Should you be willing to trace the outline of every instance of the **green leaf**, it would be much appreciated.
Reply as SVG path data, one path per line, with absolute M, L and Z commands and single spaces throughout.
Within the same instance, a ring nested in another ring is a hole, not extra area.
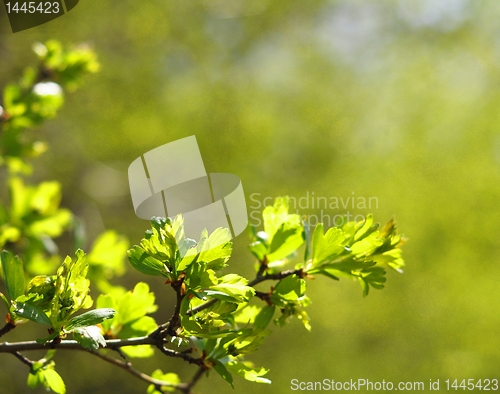
M 197 262 L 196 264 L 192 264 L 185 270 L 186 276 L 184 282 L 189 290 L 197 290 L 209 288 L 210 286 L 218 284 L 218 279 L 214 271 L 206 268 L 206 263 Z
M 158 325 L 153 317 L 147 316 L 142 316 L 142 317 L 126 324 L 122 327 L 117 336 L 120 338 L 129 338 L 147 335 L 156 329 Z
M 148 358 L 154 356 L 154 350 L 152 346 L 148 345 L 136 345 L 134 346 L 129 346 L 121 347 L 122 352 L 128 357 L 133 358 Z
M 165 383 L 161 387 L 161 391 L 158 391 L 154 385 L 150 385 L 147 390 L 147 394 L 161 394 L 165 392 L 173 392 L 177 389 L 174 387 L 181 383 L 181 381 L 178 375 L 174 373 L 168 373 L 164 374 L 159 368 L 152 373 L 151 377 L 158 380 L 159 380 Z
M 97 308 L 111 308 L 116 310 L 116 315 L 111 319 L 102 322 L 102 326 L 106 334 L 113 337 L 126 338 L 141 336 L 146 335 L 155 329 L 157 325 L 153 318 L 145 315 L 157 311 L 154 293 L 150 292 L 149 286 L 145 283 L 139 282 L 132 291 L 127 292 L 122 295 L 102 295 L 97 298 Z
M 367 296 L 369 292 L 369 286 L 370 286 L 376 289 L 384 289 L 384 284 L 386 280 L 385 276 L 386 272 L 382 267 L 373 267 L 363 270 L 360 274 L 359 281 L 363 289 L 363 295 Z
M 14 307 L 14 313 L 18 316 L 28 319 L 35 322 L 49 326 L 52 326 L 52 323 L 50 319 L 41 308 L 37 306 L 27 302 L 15 302 Z
M 264 230 L 267 234 L 269 238 L 268 242 L 270 245 L 275 234 L 282 225 L 286 223 L 288 227 L 296 227 L 301 226 L 300 217 L 298 214 L 288 214 L 288 197 L 278 197 L 275 201 L 273 206 L 267 206 L 263 212 Z
M 55 393 L 60 394 L 65 394 L 66 392 L 66 387 L 64 382 L 60 375 L 53 369 L 45 369 L 47 370 L 43 370 L 43 374 L 45 382 L 45 386 L 50 389 Z
M 14 106 L 16 101 L 20 99 L 21 95 L 21 89 L 15 84 L 9 84 L 4 88 L 3 93 L 3 105 L 6 111 L 11 112 L 11 107 L 13 107 Z
M 224 268 L 232 253 L 232 249 L 231 234 L 229 230 L 225 228 L 217 228 L 208 237 L 208 232 L 205 230 L 203 231 L 199 242 L 196 249 L 190 249 L 186 255 L 181 261 L 178 266 L 177 271 L 180 272 L 184 270 L 195 261 L 205 263 L 208 269 L 219 270 Z
M 29 388 L 33 389 L 37 387 L 42 383 L 41 378 L 41 374 L 40 374 L 36 372 L 32 373 L 31 370 L 29 374 L 28 373 L 27 384 L 28 388 Z
M 126 293 L 117 301 L 117 310 L 118 314 L 116 317 L 117 322 L 123 325 L 138 320 L 148 314 L 155 312 L 159 308 L 155 304 L 155 295 L 150 290 L 149 285 L 143 282 L 139 282 L 135 286 L 133 290 Z
M 268 253 L 268 261 L 271 262 L 282 259 L 288 256 L 298 249 L 304 243 L 304 231 L 302 225 L 294 222 L 292 223 L 283 223 L 277 230 L 272 239 Z
M 96 266 L 102 267 L 103 271 L 108 277 L 114 275 L 122 275 L 125 271 L 124 260 L 126 256 L 129 243 L 125 237 L 121 236 L 114 231 L 110 230 L 103 233 L 95 240 L 88 256 L 88 262 L 91 267 Z
M 107 308 L 100 308 L 102 309 L 97 309 L 86 312 L 78 316 L 71 318 L 65 326 L 65 331 L 70 332 L 77 329 L 98 324 L 105 320 L 113 318 L 116 313 L 115 309 Z
M 6 242 L 15 242 L 19 240 L 21 236 L 21 231 L 16 227 L 12 226 L 8 224 L 4 224 L 0 226 L 0 247 L 4 246 Z
M 5 296 L 4 294 L 0 292 L 0 297 L 4 302 L 6 306 L 7 310 L 9 310 L 11 306 L 9 301 Z
M 240 308 L 237 312 L 234 317 L 234 321 L 237 323 L 241 323 L 246 325 L 249 324 L 253 324 L 254 320 L 261 310 L 260 306 L 254 305 L 248 305 L 248 304 L 244 307 Z
M 379 238 L 378 230 L 367 236 L 353 244 L 351 248 L 352 253 L 358 257 L 371 255 L 375 250 L 383 244 L 383 239 Z
M 230 339 L 224 346 L 229 354 L 236 356 L 244 354 L 249 354 L 255 352 L 259 348 L 271 331 L 258 329 L 247 328 L 240 330 L 235 334 L 237 336 L 233 339 Z
M 247 301 L 255 294 L 255 290 L 253 287 L 247 286 L 248 280 L 238 275 L 234 274 L 228 274 L 220 278 L 219 284 L 212 286 L 210 286 L 210 290 L 221 292 L 232 298 L 237 302 L 243 302 Z M 213 294 L 216 298 L 218 297 L 214 294 Z
M 374 220 L 373 215 L 369 214 L 370 215 L 367 215 L 364 221 L 359 223 L 357 226 L 360 229 L 356 231 L 354 237 L 354 241 L 359 241 L 373 233 L 378 227 L 378 224 L 373 224 Z
M 147 253 L 140 247 L 136 245 L 131 249 L 129 249 L 127 253 L 129 257 L 129 261 L 136 270 L 147 275 L 159 276 L 161 275 L 168 276 L 164 265 L 162 262 L 151 256 Z
M 261 377 L 268 373 L 269 370 L 264 368 L 255 368 L 252 363 L 248 362 L 241 362 L 233 361 L 226 364 L 227 369 L 237 374 L 245 379 L 249 381 L 258 383 L 271 384 L 271 380 Z
M 66 388 L 64 382 L 58 373 L 54 370 L 55 364 L 51 359 L 54 354 L 47 353 L 46 357 L 33 363 L 30 370 L 27 381 L 28 388 L 35 388 L 41 384 L 46 388 L 51 390 L 57 394 L 66 394 Z
M 255 318 L 254 323 L 254 327 L 260 329 L 265 329 L 268 325 L 272 319 L 275 311 L 275 306 L 265 305 L 257 315 Z
M 82 345 L 82 347 L 89 349 L 96 350 L 100 347 L 99 346 L 105 347 L 106 343 L 104 338 L 101 333 L 100 329 L 96 326 L 89 326 L 87 327 L 77 328 L 73 330 L 73 335 L 76 341 Z
M 53 237 L 57 237 L 61 235 L 65 228 L 69 227 L 72 219 L 72 215 L 70 211 L 65 209 L 59 209 L 54 213 L 50 215 L 42 217 L 41 219 L 35 221 L 27 227 L 27 234 L 37 237 L 46 236 Z
M 70 316 L 82 308 L 87 309 L 92 306 L 93 301 L 89 294 L 90 281 L 86 278 L 89 268 L 85 253 L 80 249 L 75 252 L 75 260 L 67 256 L 57 271 L 56 286 L 54 298 L 52 299 L 50 311 L 50 316 L 53 328 L 58 331 L 65 325 Z
M 276 286 L 271 296 L 271 302 L 281 304 L 281 300 L 288 301 L 293 301 L 297 300 L 302 297 L 305 293 L 306 289 L 306 281 L 300 278 L 295 275 L 291 275 L 281 280 Z
M 259 261 L 263 261 L 266 254 L 267 254 L 268 248 L 266 244 L 262 241 L 255 241 L 249 245 L 249 248 L 251 252 Z
M 28 287 L 28 291 L 24 300 L 22 296 L 16 300 L 23 301 L 29 301 L 43 309 L 48 309 L 51 302 L 55 295 L 56 289 L 56 276 L 50 276 L 40 275 L 35 277 L 29 282 Z
M 222 363 L 218 360 L 212 360 L 213 364 L 214 362 L 213 368 L 218 374 L 234 388 L 233 383 L 233 378 L 231 374 Z
M 322 223 L 318 223 L 315 228 L 312 239 L 312 250 L 313 266 L 314 266 L 334 258 L 344 251 L 343 243 L 345 239 L 345 234 L 341 229 L 334 227 L 330 228 L 324 235 L 324 228 Z
M 5 250 L 1 252 L 1 261 L 5 279 L 6 285 L 7 295 L 10 300 L 14 300 L 18 297 L 24 294 L 25 289 L 23 264 L 18 256 L 13 257 L 9 252 Z
M 172 223 L 170 219 L 166 218 L 153 217 L 151 221 L 152 229 L 145 232 L 145 236 L 141 241 L 140 246 L 148 255 L 165 264 L 172 269 L 176 258 L 177 244 L 174 233 L 175 229 L 171 225 Z

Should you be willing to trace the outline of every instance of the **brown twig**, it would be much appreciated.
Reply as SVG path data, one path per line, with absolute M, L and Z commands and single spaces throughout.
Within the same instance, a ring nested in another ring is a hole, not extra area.
M 253 281 L 249 282 L 248 286 L 254 287 L 256 285 L 264 281 L 269 280 L 280 280 L 292 275 L 296 275 L 300 277 L 304 277 L 304 273 L 302 269 L 297 269 L 295 270 L 289 270 L 280 272 L 273 274 L 268 274 L 261 276 L 257 276 Z
M 30 368 L 34 363 L 35 362 L 31 360 L 26 357 L 19 352 L 12 352 L 11 354 L 15 356 L 17 358 L 23 363 L 29 366 Z
M 9 322 L 6 323 L 5 326 L 0 329 L 0 337 L 1 337 L 9 332 L 15 328 L 16 326 L 15 324 L 9 321 Z
M 56 344 L 52 343 L 43 344 L 35 341 L 30 341 L 10 343 L 8 342 L 0 343 L 0 353 L 11 353 L 17 351 L 40 350 L 59 349 L 80 350 L 84 348 L 75 340 L 62 340 L 61 342 Z M 140 337 L 124 339 L 116 339 L 106 340 L 106 346 L 111 349 L 127 346 L 132 346 L 148 344 L 156 345 L 156 340 L 147 336 L 143 337 Z
M 162 386 L 172 387 L 179 388 L 179 385 L 174 384 L 156 379 L 135 369 L 130 362 L 128 362 L 112 358 L 101 353 L 99 351 L 80 348 L 80 350 L 85 350 L 90 353 L 105 361 L 114 365 L 124 370 L 134 376 L 146 382 L 154 385 L 160 391 Z
M 185 394 L 190 394 L 192 393 L 192 389 L 195 385 L 201 378 L 206 371 L 206 367 L 200 367 L 193 377 L 189 383 L 184 383 L 180 385 L 176 388 Z

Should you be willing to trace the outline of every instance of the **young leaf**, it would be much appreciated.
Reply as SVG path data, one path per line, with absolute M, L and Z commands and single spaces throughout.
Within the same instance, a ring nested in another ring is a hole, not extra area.
M 284 301 L 293 301 L 297 300 L 303 296 L 306 290 L 306 284 L 305 280 L 301 279 L 295 275 L 291 275 L 281 280 L 276 286 L 271 296 L 271 300 L 275 303 L 280 304 Z
M 151 377 L 158 380 L 159 380 L 165 383 L 161 387 L 161 391 L 158 391 L 154 385 L 150 385 L 147 390 L 147 394 L 161 394 L 165 392 L 173 392 L 177 389 L 174 387 L 181 383 L 181 381 L 178 375 L 174 373 L 168 373 L 164 374 L 161 370 L 157 369 L 152 373 Z
M 274 235 L 270 244 L 268 254 L 268 260 L 271 262 L 282 259 L 290 255 L 300 247 L 304 241 L 304 231 L 302 225 L 292 222 L 294 223 L 283 223 L 278 229 Z
M 86 309 L 90 308 L 93 302 L 89 294 L 90 281 L 87 278 L 88 268 L 88 264 L 85 253 L 80 249 L 75 252 L 76 259 L 72 259 L 71 257 L 67 256 L 57 271 L 55 295 L 51 302 L 50 316 L 53 328 L 58 331 L 65 325 L 70 316 L 81 308 Z
M 128 338 L 146 335 L 153 331 L 158 327 L 153 318 L 145 315 L 155 312 L 158 308 L 155 304 L 155 294 L 151 292 L 147 283 L 139 282 L 132 291 L 127 292 L 121 296 L 109 295 L 102 295 L 97 298 L 97 308 L 111 308 L 116 310 L 116 315 L 112 318 L 102 322 L 102 326 L 105 333 L 111 337 Z
M 271 321 L 275 311 L 275 306 L 265 305 L 255 318 L 254 323 L 254 327 L 260 329 L 265 329 Z
M 213 364 L 214 362 L 213 368 L 216 372 L 234 388 L 233 383 L 233 378 L 231 374 L 222 363 L 218 360 L 212 360 Z
M 100 308 L 102 309 L 97 309 L 86 312 L 78 316 L 71 318 L 65 326 L 65 331 L 70 332 L 77 329 L 98 324 L 105 320 L 113 318 L 116 313 L 115 309 L 107 308 Z
M 28 319 L 35 322 L 49 326 L 52 326 L 51 320 L 49 318 L 41 308 L 37 306 L 27 302 L 14 302 L 14 313 L 18 316 Z
M 147 253 L 139 246 L 135 245 L 132 249 L 129 249 L 127 253 L 129 257 L 129 261 L 136 270 L 147 275 L 158 276 L 162 275 L 168 277 L 164 264 L 160 261 L 151 256 Z
M 104 338 L 101 333 L 100 329 L 96 326 L 89 326 L 87 327 L 77 328 L 73 330 L 73 334 L 76 341 L 80 343 L 83 347 L 88 349 L 97 350 L 99 346 L 105 347 L 106 343 Z
M 49 369 L 43 370 L 43 376 L 45 381 L 44 385 L 55 393 L 58 394 L 66 394 L 66 387 L 64 382 L 60 375 L 53 369 Z
M 234 274 L 228 274 L 220 278 L 219 284 L 212 286 L 210 286 L 210 290 L 212 290 L 224 293 L 231 298 L 233 298 L 235 302 L 243 302 L 247 301 L 255 294 L 255 290 L 253 287 L 247 286 L 248 280 L 238 275 Z
M 324 228 L 322 223 L 318 223 L 315 228 L 312 239 L 312 248 L 313 266 L 314 266 L 333 258 L 341 253 L 344 249 L 343 243 L 345 239 L 345 235 L 341 229 L 334 227 L 330 228 L 324 235 Z
M 249 381 L 258 383 L 271 384 L 271 380 L 261 377 L 264 375 L 270 370 L 263 368 L 255 368 L 252 363 L 248 362 L 241 362 L 233 361 L 226 364 L 227 369 L 237 374 L 245 379 Z
M 18 297 L 24 294 L 25 287 L 24 278 L 24 273 L 23 264 L 17 255 L 13 257 L 9 252 L 5 250 L 1 252 L 1 261 L 5 279 L 6 285 L 7 295 L 10 300 L 14 300 Z
M 232 253 L 232 248 L 231 235 L 228 229 L 218 228 L 209 235 L 206 230 L 203 231 L 199 242 L 196 249 L 190 249 L 177 266 L 177 272 L 182 272 L 195 261 L 205 263 L 208 269 L 219 270 L 225 267 Z

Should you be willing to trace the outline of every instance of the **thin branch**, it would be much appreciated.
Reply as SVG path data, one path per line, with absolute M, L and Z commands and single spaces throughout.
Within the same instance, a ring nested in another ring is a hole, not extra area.
M 167 327 L 165 331 L 168 335 L 172 336 L 176 336 L 176 331 L 180 326 L 180 314 L 181 304 L 184 297 L 183 290 L 183 277 L 178 282 L 172 285 L 176 292 L 176 303 L 173 314 L 170 319 L 167 323 Z
M 201 378 L 206 371 L 205 367 L 200 367 L 193 377 L 189 383 L 184 383 L 179 385 L 177 388 L 181 391 L 186 394 L 191 394 L 191 390 L 195 385 Z
M 256 276 L 258 278 L 263 276 L 268 267 L 268 261 L 267 254 L 262 261 L 259 261 L 260 266 Z
M 158 347 L 161 352 L 168 356 L 181 358 L 191 364 L 202 365 L 203 365 L 203 359 L 201 358 L 195 358 L 187 354 L 187 352 L 180 352 L 169 349 L 162 346 L 163 347 Z
M 169 322 L 166 322 L 166 323 L 159 325 L 153 332 L 149 334 L 149 337 L 157 339 L 161 339 L 164 337 L 163 332 L 164 334 L 167 330 L 169 326 Z
M 187 311 L 186 315 L 191 316 L 203 310 L 208 308 L 217 302 L 219 300 L 216 298 L 212 298 L 212 299 Z
M 11 322 L 7 322 L 4 327 L 3 326 L 0 330 L 0 337 L 1 337 L 9 332 L 15 328 L 16 326 L 15 324 Z
M 35 362 L 31 360 L 26 357 L 20 353 L 18 352 L 13 352 L 10 354 L 12 354 L 16 357 L 23 363 L 27 365 L 31 368 L 31 367 L 34 363 Z
M 269 280 L 280 280 L 292 275 L 296 275 L 300 277 L 302 277 L 304 273 L 302 269 L 298 269 L 294 270 L 289 270 L 280 272 L 273 274 L 267 274 L 259 277 L 259 276 L 249 283 L 248 285 L 253 287 L 258 284 L 264 281 Z
M 154 385 L 158 390 L 162 386 L 166 386 L 170 387 L 179 388 L 179 385 L 171 384 L 173 383 L 163 381 L 153 378 L 148 375 L 141 372 L 132 367 L 131 363 L 116 359 L 105 355 L 95 350 L 89 350 L 81 348 L 80 350 L 83 350 L 88 352 L 107 362 L 119 367 L 119 368 L 123 369 L 132 375 L 146 382 Z
M 0 353 L 10 353 L 18 351 L 57 349 L 61 349 L 80 350 L 84 348 L 75 340 L 63 340 L 59 343 L 55 344 L 50 342 L 45 344 L 39 343 L 35 341 L 30 341 L 10 343 L 8 342 L 0 343 Z M 124 339 L 116 339 L 106 340 L 106 346 L 111 349 L 127 346 L 145 345 L 146 344 L 156 345 L 157 339 L 147 336 L 143 337 L 140 337 Z
M 57 348 L 84 351 L 93 355 L 126 371 L 136 377 L 151 384 L 155 385 L 158 389 L 163 386 L 178 388 L 179 385 L 175 385 L 171 383 L 156 379 L 135 369 L 130 362 L 120 360 L 107 356 L 96 350 L 85 349 L 78 344 L 78 346 L 74 346 L 74 341 L 64 341 L 57 345 Z M 18 344 L 13 344 L 6 343 L 0 344 L 3 348 L 9 350 L 0 350 L 0 352 L 9 352 L 25 364 L 31 367 L 35 362 L 23 356 L 20 352 L 15 350 Z M 165 352 L 164 353 L 171 356 L 180 357 L 191 363 L 198 363 L 196 359 L 180 353 L 172 351 L 175 355 Z M 35 350 L 33 346 L 25 350 Z M 23 345 L 30 344 L 27 342 L 23 343 Z

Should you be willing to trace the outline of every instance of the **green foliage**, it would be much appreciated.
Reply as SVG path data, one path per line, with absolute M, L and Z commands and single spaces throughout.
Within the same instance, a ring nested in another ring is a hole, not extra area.
M 57 394 L 66 394 L 66 386 L 60 375 L 55 370 L 55 363 L 51 360 L 55 353 L 55 350 L 50 350 L 44 358 L 32 364 L 29 375 L 28 374 L 27 384 L 29 388 L 35 388 L 42 384 L 47 390 L 51 390 Z
M 250 229 L 250 251 L 256 258 L 254 279 L 250 280 L 236 273 L 226 273 L 232 252 L 230 229 L 219 228 L 210 233 L 204 229 L 198 241 L 185 238 L 183 216 L 172 218 L 153 217 L 143 239 L 129 249 L 128 241 L 112 230 L 97 236 L 86 256 L 79 227 L 75 228 L 75 257 L 60 258 L 57 238 L 80 222 L 70 211 L 61 207 L 61 185 L 56 182 L 43 182 L 37 185 L 27 185 L 21 177 L 32 169 L 27 159 L 42 152 L 41 144 L 25 138 L 24 130 L 52 118 L 63 103 L 64 89 L 76 89 L 84 75 L 97 71 L 98 65 L 94 54 L 86 47 L 64 50 L 59 43 L 53 41 L 33 47 L 40 61 L 39 70 L 27 69 L 18 84 L 9 84 L 3 91 L 3 112 L 0 133 L 0 164 L 5 165 L 10 202 L 0 204 L 0 247 L 5 248 L 0 257 L 6 293 L 0 295 L 7 308 L 7 324 L 1 335 L 21 324 L 32 322 L 45 326 L 49 335 L 32 344 L 53 347 L 76 344 L 64 340 L 70 336 L 82 347 L 115 364 L 123 366 L 123 361 L 112 359 L 101 349 L 108 346 L 125 357 L 151 357 L 156 350 L 199 366 L 201 372 L 214 372 L 233 387 L 233 374 L 252 382 L 269 384 L 266 368 L 258 368 L 245 359 L 263 345 L 275 326 L 282 327 L 295 317 L 310 331 L 310 319 L 305 310 L 311 302 L 306 293 L 308 281 L 315 275 L 322 275 L 330 279 L 348 278 L 359 282 L 365 296 L 371 288 L 383 289 L 387 267 L 399 272 L 404 265 L 400 248 L 404 240 L 397 232 L 393 219 L 380 230 L 371 215 L 358 222 L 350 221 L 326 230 L 321 222 L 312 229 L 298 214 L 289 213 L 288 197 L 277 198 L 273 205 L 263 209 L 263 230 Z M 139 281 L 131 292 L 113 284 L 113 278 L 125 274 L 124 259 L 126 255 L 132 267 L 142 274 L 158 277 L 173 289 L 176 298 L 171 318 L 159 325 L 150 314 L 157 312 L 156 297 L 147 284 Z M 30 366 L 28 387 L 42 386 L 57 393 L 66 393 L 65 384 L 55 370 L 54 352 L 50 351 L 44 359 L 35 362 L 26 359 L 18 352 L 13 353 Z M 155 370 L 150 378 L 140 373 L 133 373 L 149 383 L 148 394 L 189 389 L 176 374 Z M 101 293 L 97 298 L 96 309 L 92 309 L 91 285 Z M 196 347 L 200 352 L 198 358 L 191 356 Z M 8 349 L 7 344 L 0 344 L 0 349 Z M 270 280 L 274 285 L 264 287 Z M 128 362 L 125 369 L 132 370 Z
M 147 390 L 147 394 L 161 394 L 165 392 L 175 392 L 175 386 L 181 382 L 179 376 L 174 373 L 168 373 L 164 374 L 161 370 L 157 369 L 152 373 L 151 377 L 162 381 L 166 383 L 161 386 L 161 391 L 157 390 L 154 385 L 150 385 Z
M 14 300 L 18 297 L 24 294 L 24 271 L 22 262 L 17 255 L 13 257 L 9 252 L 5 250 L 1 252 L 0 258 L 5 278 L 5 282 L 7 291 L 7 296 L 10 300 Z
M 28 140 L 23 133 L 23 130 L 40 124 L 45 121 L 54 117 L 64 102 L 63 89 L 75 90 L 80 84 L 83 76 L 97 72 L 99 68 L 95 53 L 86 45 L 64 50 L 59 42 L 49 41 L 44 44 L 40 43 L 35 44 L 33 48 L 40 62 L 38 69 L 30 67 L 25 70 L 19 82 L 7 85 L 3 91 L 2 132 L 0 136 L 0 164 L 7 164 L 12 171 L 18 171 L 29 172 L 31 167 L 25 163 L 23 158 L 38 156 L 46 150 L 46 145 L 42 142 Z
M 153 313 L 157 310 L 157 305 L 155 305 L 155 295 L 149 290 L 149 286 L 145 283 L 139 282 L 132 291 L 127 292 L 124 294 L 103 294 L 99 296 L 96 303 L 98 308 L 110 308 L 116 311 L 114 318 L 102 322 L 102 326 L 105 338 L 122 338 L 120 339 L 139 337 L 147 335 L 156 329 L 157 325 L 155 321 L 152 317 L 147 315 Z M 143 345 L 139 346 L 126 346 L 122 350 L 128 357 L 149 357 L 153 355 L 153 348 L 149 345 Z

